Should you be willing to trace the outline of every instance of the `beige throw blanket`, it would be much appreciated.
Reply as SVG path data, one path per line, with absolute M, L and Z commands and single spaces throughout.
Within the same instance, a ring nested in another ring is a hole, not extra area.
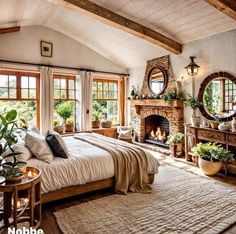
M 150 193 L 152 188 L 148 185 L 149 180 L 148 179 L 148 175 L 147 170 L 148 164 L 147 155 L 140 147 L 134 146 L 125 142 L 107 138 L 99 135 L 83 134 L 76 134 L 75 138 L 79 139 L 101 148 L 107 151 L 111 154 L 114 161 L 115 169 L 115 193 L 127 194 L 128 191 L 133 192 L 141 192 Z

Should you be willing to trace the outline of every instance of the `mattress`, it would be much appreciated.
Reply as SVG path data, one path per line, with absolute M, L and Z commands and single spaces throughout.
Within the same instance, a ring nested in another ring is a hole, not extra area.
M 41 187 L 42 193 L 46 193 L 66 187 L 77 185 L 84 184 L 91 182 L 105 179 L 110 178 L 114 176 L 114 165 L 112 157 L 108 152 L 96 146 L 90 144 L 84 141 L 70 137 L 65 137 L 64 139 L 68 148 L 69 156 L 66 160 L 65 158 L 54 157 L 54 161 L 49 164 L 35 158 L 34 157 L 28 160 L 27 163 L 30 166 L 38 167 L 41 171 Z M 148 174 L 156 174 L 158 169 L 159 164 L 157 160 L 150 152 L 145 150 L 145 151 L 148 156 Z

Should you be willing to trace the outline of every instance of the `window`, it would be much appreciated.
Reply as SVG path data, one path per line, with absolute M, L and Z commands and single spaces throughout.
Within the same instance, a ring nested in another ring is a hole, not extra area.
M 54 75 L 54 120 L 60 120 L 61 123 L 66 120 L 58 112 L 58 108 L 63 104 L 64 107 L 72 108 L 73 110 L 72 114 L 69 118 L 73 120 L 74 123 L 75 121 L 75 113 L 76 104 L 75 106 L 76 96 L 75 76 L 71 75 L 55 74 Z
M 119 124 L 120 122 L 120 117 L 119 112 L 120 108 L 119 87 L 119 82 L 120 81 L 116 80 L 95 79 L 94 78 L 92 87 L 93 107 L 93 114 L 97 103 L 100 108 L 102 113 L 101 114 L 101 118 L 104 119 L 110 120 L 115 124 Z
M 29 125 L 31 124 L 37 126 L 39 129 L 39 74 L 35 73 L 28 72 L 6 71 L 0 71 L 0 102 L 1 104 L 0 111 L 6 111 L 12 109 L 17 109 L 19 117 L 24 119 Z

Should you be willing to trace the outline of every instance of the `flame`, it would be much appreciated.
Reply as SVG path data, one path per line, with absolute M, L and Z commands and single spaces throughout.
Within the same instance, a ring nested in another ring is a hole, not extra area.
M 153 139 L 158 140 L 165 140 L 166 139 L 166 135 L 167 135 L 165 131 L 162 131 L 160 127 L 157 127 L 156 131 L 154 130 L 151 131 L 150 135 Z

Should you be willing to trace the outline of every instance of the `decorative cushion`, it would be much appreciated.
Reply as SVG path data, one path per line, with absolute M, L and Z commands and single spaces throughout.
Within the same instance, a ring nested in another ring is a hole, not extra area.
M 44 136 L 40 135 L 36 133 L 31 132 L 27 132 L 25 139 L 25 143 L 29 149 L 37 159 L 41 160 L 45 162 L 49 163 L 53 161 L 53 154 Z
M 68 158 L 68 150 L 64 140 L 61 135 L 54 131 L 49 131 L 47 137 L 46 135 L 46 140 L 48 143 L 51 149 L 55 155 L 55 156 L 64 158 Z
M 25 162 L 31 158 L 32 157 L 32 153 L 31 152 L 27 147 L 23 141 L 22 141 L 18 143 L 12 146 L 11 145 L 12 151 L 11 149 L 9 149 L 5 152 L 4 153 L 2 156 L 4 157 L 10 154 L 10 152 L 11 154 L 13 149 L 14 152 L 18 153 L 22 153 L 16 156 L 16 157 L 18 161 L 22 161 Z M 10 161 L 13 161 L 13 157 L 8 157 L 4 159 L 8 162 Z
M 125 129 L 125 130 L 120 129 L 119 133 L 119 137 L 128 137 L 132 136 L 132 129 L 127 129 L 129 130 Z

